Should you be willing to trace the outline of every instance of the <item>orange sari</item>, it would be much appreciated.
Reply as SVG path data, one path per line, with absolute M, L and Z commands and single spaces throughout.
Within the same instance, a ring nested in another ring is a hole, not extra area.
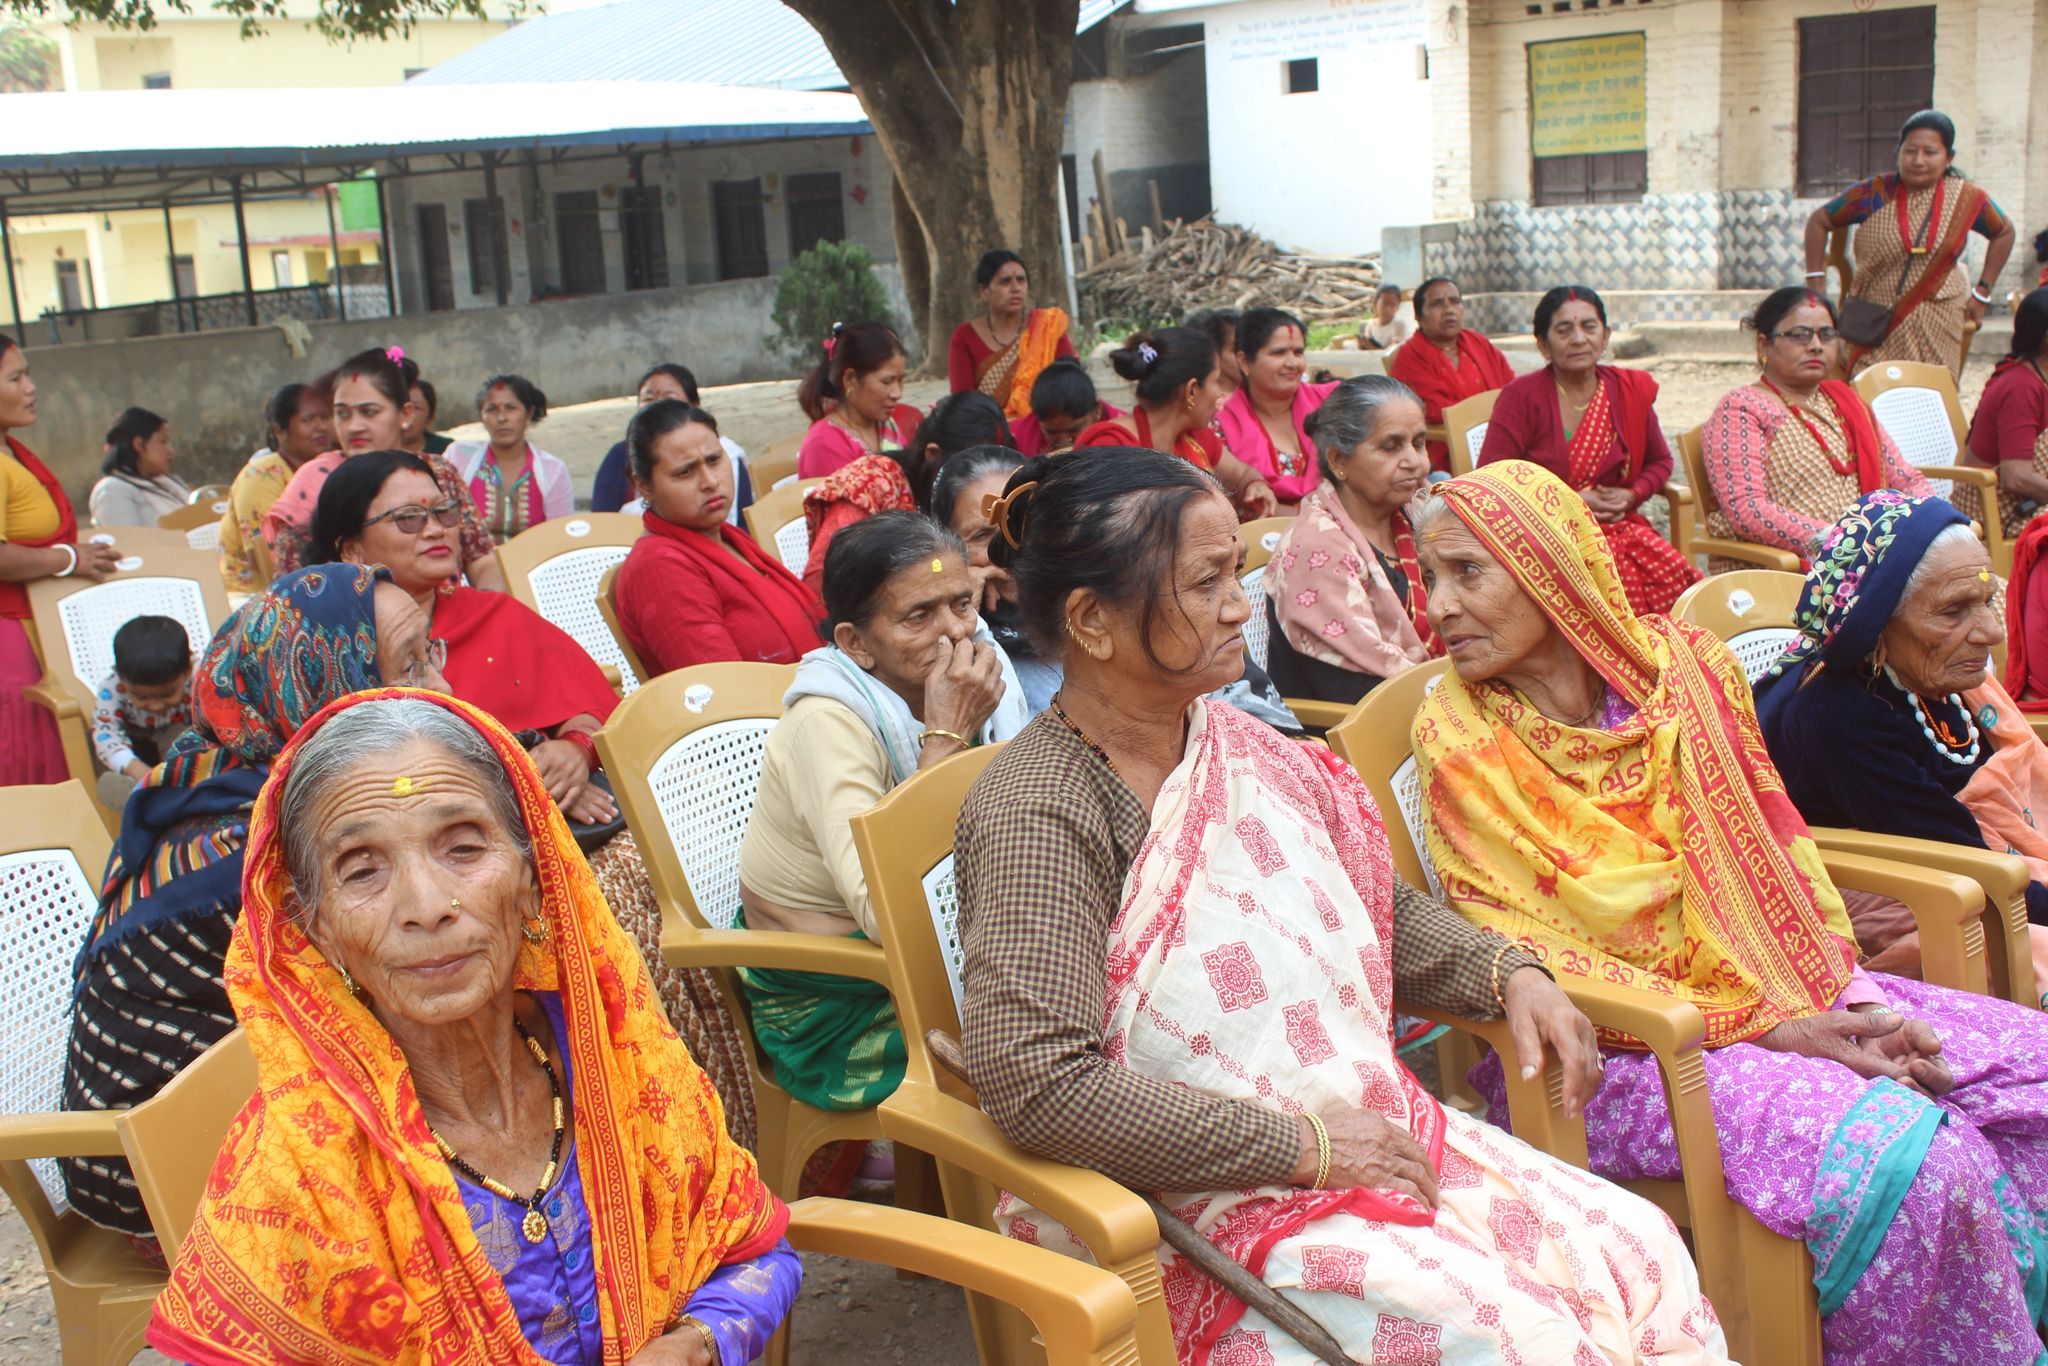
M 1430 854 L 1451 902 L 1466 918 L 1522 944 L 1556 970 L 1654 991 L 1693 1003 L 1705 1015 L 1707 1047 L 1753 1039 L 1786 1020 L 1826 1012 L 1840 995 L 1855 965 L 1855 943 L 1842 902 L 1765 749 L 1748 686 L 1727 648 L 1702 628 L 1630 610 L 1603 529 L 1564 481 L 1530 461 L 1502 461 L 1443 484 L 1438 493 L 1633 714 L 1608 727 L 1569 727 L 1548 719 L 1513 689 L 1499 682 L 1465 683 L 1453 670 L 1425 701 L 1413 725 L 1413 746 L 1422 779 Z M 1639 1043 L 1603 1032 L 1603 1042 L 1628 1047 Z
M 1064 310 L 1055 307 L 1033 309 L 1017 340 L 1009 347 L 986 358 L 976 376 L 976 387 L 1001 404 L 1007 419 L 1014 421 L 1031 415 L 1030 392 L 1039 374 L 1054 360 L 1067 336 L 1069 319 Z
M 728 1138 L 717 1093 L 667 1023 L 637 949 L 614 919 L 529 758 L 505 730 L 478 709 L 440 694 L 388 688 L 344 697 L 315 716 L 275 762 L 251 820 L 242 910 L 225 963 L 227 991 L 258 1060 L 258 1089 L 235 1120 L 149 1329 L 149 1343 L 176 1359 L 199 1363 L 432 1363 L 436 1366 L 539 1365 L 502 1283 L 481 1250 L 451 1170 L 437 1152 L 402 1052 L 288 915 L 279 800 L 299 749 L 332 715 L 368 700 L 415 696 L 455 712 L 490 740 L 517 791 L 549 930 L 543 944 L 522 946 L 514 988 L 561 994 L 572 1075 L 576 1159 L 587 1200 L 606 1363 L 622 1363 L 672 1325 L 689 1296 L 719 1265 L 760 1255 L 781 1239 L 788 1211 L 760 1182 L 752 1157 Z

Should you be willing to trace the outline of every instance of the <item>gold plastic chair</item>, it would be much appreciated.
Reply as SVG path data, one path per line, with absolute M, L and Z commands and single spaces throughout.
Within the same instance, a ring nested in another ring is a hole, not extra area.
M 628 673 L 638 680 L 647 680 L 652 676 L 639 658 L 622 626 L 616 603 L 616 582 L 619 566 L 615 565 L 605 570 L 599 582 L 596 595 L 596 604 L 602 620 L 625 663 L 622 674 Z
M 750 1019 L 733 970 L 743 967 L 824 973 L 889 984 L 888 966 L 878 945 L 850 938 L 739 928 L 741 901 L 737 868 L 739 850 L 756 797 L 767 736 L 781 716 L 793 667 L 755 663 L 720 663 L 679 670 L 649 681 L 620 704 L 595 741 L 661 907 L 663 960 L 675 968 L 712 968 L 735 1021 Z M 758 1157 L 763 1177 L 777 1194 L 793 1199 L 804 1161 L 825 1143 L 883 1137 L 875 1111 L 830 1112 L 807 1106 L 776 1085 L 764 1058 L 749 1050 L 758 1124 Z
M 793 1203 L 787 1236 L 796 1250 L 874 1262 L 947 1281 L 1016 1307 L 1042 1335 L 1052 1361 L 1109 1364 L 1138 1361 L 1134 1327 L 1138 1308 L 1128 1289 L 1113 1275 L 1070 1258 L 928 1216 L 848 1201 L 810 1199 Z M 143 1196 L 168 1258 L 174 1259 L 195 1222 L 210 1173 L 235 1116 L 253 1093 L 257 1080 L 253 1056 L 240 1030 L 218 1043 L 153 1099 L 118 1118 Z M 144 1324 L 162 1278 L 141 1303 Z
M 642 677 L 630 662 L 597 606 L 598 583 L 623 561 L 645 529 L 641 518 L 624 514 L 578 512 L 566 517 L 548 519 L 498 546 L 495 553 L 510 594 L 575 639 L 599 666 L 616 675 L 615 684 L 623 696 L 639 686 Z
M 1469 473 L 1476 468 L 1499 392 L 1495 390 L 1482 393 L 1449 406 L 1443 410 L 1444 438 L 1448 447 L 1449 470 L 1453 476 Z
M 1705 1022 L 1689 1004 L 1565 975 L 1558 984 L 1596 1025 L 1633 1034 L 1658 1058 L 1686 1181 L 1625 1183 L 1691 1231 L 1703 1287 L 1720 1313 L 1736 1359 L 1819 1365 L 1819 1324 L 1809 1256 L 1802 1242 L 1778 1238 L 1727 1197 L 1700 1050 Z M 1425 798 L 1407 736 L 1414 716 L 1448 666 L 1438 661 L 1415 667 L 1378 686 L 1329 737 L 1331 748 L 1360 774 L 1378 803 L 1400 875 L 1443 895 L 1422 835 Z M 1984 989 L 1983 939 L 1978 922 L 1985 896 L 1974 880 L 1936 868 L 1920 868 L 1823 845 L 1822 862 L 1838 886 L 1894 897 L 1909 907 L 1921 932 L 1926 981 L 1981 993 Z M 1554 1154 L 1584 1166 L 1584 1149 L 1568 1153 L 1549 1147 Z
M 803 507 L 804 494 L 824 481 L 817 479 L 799 479 L 759 495 L 743 512 L 748 532 L 761 547 L 773 550 L 790 572 L 801 577 L 808 563 L 810 538 Z
M 798 432 L 767 443 L 758 453 L 749 453 L 747 460 L 749 477 L 756 501 L 779 485 L 797 475 L 799 454 L 806 433 Z
M 1996 499 L 1997 475 L 1993 469 L 1960 464 L 1969 432 L 1952 373 L 1944 366 L 1904 361 L 1882 361 L 1869 365 L 1854 378 L 1854 387 L 1870 408 L 1872 417 L 1897 446 L 1905 459 L 1932 481 L 1937 494 L 1948 496 L 1951 482 L 1967 484 L 1978 490 L 1982 510 L 1976 524 L 1997 575 L 2011 576 L 2013 547 L 2004 534 Z
M 51 714 L 57 725 L 70 776 L 92 791 L 96 778 L 90 730 L 97 689 L 113 672 L 113 638 L 122 625 L 140 615 L 164 615 L 184 624 L 196 663 L 230 610 L 216 555 L 190 549 L 178 533 L 156 532 L 174 538 L 171 545 L 132 546 L 125 527 L 117 547 L 126 553 L 120 570 L 99 584 L 81 577 L 39 579 L 28 586 L 42 679 L 25 694 Z M 100 808 L 108 829 L 118 828 L 119 813 Z
M 1026 1154 L 1009 1141 L 979 1107 L 969 1086 L 936 1071 L 920 1042 L 934 1031 L 955 1038 L 959 1033 L 961 949 L 953 871 L 953 833 L 967 792 L 995 755 L 992 747 L 956 756 L 903 783 L 851 823 L 889 963 L 901 1023 L 912 1044 L 904 1084 L 880 1107 L 885 1133 L 939 1159 L 940 1185 L 951 1217 L 992 1230 L 995 1192 L 1008 1189 L 1071 1229 L 1099 1265 L 1113 1270 L 1131 1287 L 1139 1306 L 1139 1341 L 1145 1361 L 1166 1365 L 1176 1359 L 1159 1283 L 1157 1222 L 1143 1200 L 1104 1175 Z M 1584 1128 L 1561 1114 L 1561 1078 L 1552 1059 L 1542 1075 L 1525 1082 L 1511 1069 L 1507 1087 L 1517 1130 L 1540 1145 L 1556 1144 L 1585 1162 Z M 985 1362 L 1021 1360 L 1019 1340 L 981 1306 L 971 1306 Z M 1415 1012 L 1511 1049 L 1504 1022 L 1475 1022 L 1428 1012 Z
M 1835 827 L 1812 827 L 1813 839 L 1824 849 L 1895 860 L 1963 875 L 1980 885 L 1985 899 L 1979 923 L 1964 926 L 1966 960 L 1972 939 L 1983 940 L 1990 993 L 2028 1006 L 2039 1006 L 2040 996 L 2034 985 L 2025 896 L 2031 873 L 2017 856 L 1942 842 Z M 1798 575 L 1748 569 L 1711 577 L 1687 590 L 1673 607 L 1673 617 L 1711 630 L 1735 653 L 1753 687 L 1794 636 L 1793 619 L 1805 579 Z
M 1718 511 L 1718 501 L 1705 470 L 1701 428 L 1696 427 L 1679 435 L 1678 454 L 1685 481 L 1685 499 L 1692 525 L 1681 550 L 1690 559 L 1695 556 L 1718 556 L 1739 560 L 1767 569 L 1797 574 L 1801 569 L 1801 557 L 1791 550 L 1705 534 L 1711 516 Z M 1678 519 L 1679 507 L 1674 499 L 1674 527 Z
M 0 1033 L 9 1040 L 0 1074 L 0 1187 L 28 1227 L 47 1272 L 66 1366 L 127 1362 L 143 1345 L 143 1332 L 165 1272 L 136 1255 L 127 1238 L 95 1226 L 69 1208 L 56 1158 L 124 1156 L 114 1112 L 63 1110 L 63 1077 L 72 1016 L 73 960 L 97 906 L 97 879 L 106 865 L 111 842 L 89 788 L 69 781 L 61 785 L 0 787 L 0 905 L 6 906 L 6 927 L 0 939 Z

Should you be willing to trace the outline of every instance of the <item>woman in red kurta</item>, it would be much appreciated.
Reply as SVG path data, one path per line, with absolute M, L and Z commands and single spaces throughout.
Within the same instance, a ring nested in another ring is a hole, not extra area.
M 1536 307 L 1534 331 L 1547 367 L 1511 381 L 1500 393 L 1478 462 L 1481 467 L 1502 460 L 1523 459 L 1544 465 L 1579 493 L 1604 531 L 1632 608 L 1640 615 L 1665 613 L 1701 574 L 1638 513 L 1639 506 L 1664 488 L 1674 464 L 1654 412 L 1657 382 L 1645 372 L 1598 365 L 1609 338 L 1604 302 L 1585 286 L 1562 286 L 1548 292 Z
M 1210 425 L 1223 396 L 1217 351 L 1206 335 L 1191 328 L 1177 327 L 1136 333 L 1109 357 L 1116 373 L 1135 384 L 1136 405 L 1129 415 L 1097 422 L 1078 434 L 1073 448 L 1135 446 L 1177 455 L 1216 475 L 1246 521 L 1274 515 L 1279 505 L 1275 493 L 1256 471 L 1226 451 Z
M 734 473 L 707 413 L 676 400 L 661 400 L 638 411 L 629 429 L 629 457 L 648 505 L 644 518 L 646 531 L 617 571 L 613 595 L 627 641 L 651 677 L 695 664 L 728 661 L 791 663 L 823 644 L 817 628 L 824 614 L 821 602 L 775 557 L 724 520 L 733 495 Z
M 1069 318 L 1063 309 L 1031 307 L 1029 274 L 1020 256 L 1003 248 L 986 251 L 976 269 L 976 284 L 985 305 L 985 319 L 962 322 L 951 336 L 948 354 L 949 391 L 956 393 L 978 390 L 992 397 L 1012 421 L 1029 416 L 1031 389 L 1038 375 L 1054 360 L 1075 355 L 1068 336 Z
M 1464 303 L 1455 282 L 1441 277 L 1426 281 L 1414 296 L 1419 331 L 1394 351 L 1386 362 L 1386 373 L 1408 385 L 1423 402 L 1426 422 L 1441 426 L 1444 409 L 1479 394 L 1504 388 L 1515 376 L 1505 356 L 1485 336 L 1464 326 Z M 1449 472 L 1447 443 L 1433 440 L 1427 444 L 1432 465 L 1436 471 Z

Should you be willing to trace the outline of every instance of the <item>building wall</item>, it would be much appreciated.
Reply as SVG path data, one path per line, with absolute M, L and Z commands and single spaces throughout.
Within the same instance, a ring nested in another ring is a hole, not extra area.
M 167 72 L 174 88 L 279 88 L 358 87 L 400 83 L 409 71 L 430 67 L 504 32 L 511 24 L 503 19 L 424 19 L 415 22 L 409 36 L 382 41 L 359 40 L 349 45 L 332 44 L 301 17 L 269 21 L 261 38 L 245 40 L 236 21 L 159 13 L 156 28 L 147 34 L 119 31 L 100 23 L 83 23 L 74 28 L 55 21 L 38 27 L 58 44 L 66 90 L 141 89 L 145 75 Z
M 1191 8 L 1183 18 L 1203 20 L 1211 180 L 1218 218 L 1248 226 L 1285 245 L 1330 252 L 1376 251 L 1383 226 L 1415 222 L 1430 215 L 1434 175 L 1431 132 L 1435 113 L 1418 71 L 1428 15 L 1427 0 L 1251 0 L 1247 3 Z M 1286 94 L 1286 62 L 1315 57 L 1319 87 L 1314 93 Z
M 888 164 L 872 138 L 853 137 L 742 144 L 651 153 L 642 158 L 643 182 L 661 194 L 667 263 L 671 285 L 714 283 L 718 277 L 718 257 L 712 210 L 712 183 L 721 180 L 761 179 L 770 279 L 789 262 L 789 224 L 782 190 L 789 175 L 824 172 L 839 173 L 846 238 L 866 246 L 879 263 L 894 261 Z M 511 265 L 508 301 L 517 303 L 562 290 L 559 245 L 554 229 L 555 194 L 592 189 L 599 195 L 607 294 L 625 293 L 625 248 L 620 226 L 620 192 L 633 184 L 627 157 L 558 164 L 521 162 L 499 167 L 496 188 L 505 208 Z M 463 202 L 485 196 L 481 169 L 393 179 L 387 192 L 403 311 L 425 311 L 426 299 L 419 239 L 419 205 L 440 204 L 445 208 L 456 308 L 496 307 L 497 291 L 473 289 Z
M 660 358 L 683 361 L 706 386 L 787 376 L 788 364 L 770 349 L 768 318 L 776 281 L 764 277 L 725 284 L 407 317 L 308 324 L 312 344 L 303 356 L 293 356 L 278 328 L 264 327 L 30 349 L 39 390 L 39 421 L 23 435 L 70 489 L 79 506 L 97 473 L 100 437 L 122 404 L 137 403 L 165 415 L 176 434 L 181 475 L 192 482 L 229 478 L 260 440 L 256 415 L 263 399 L 281 383 L 307 380 L 361 349 L 400 341 L 439 389 L 441 426 L 474 420 L 473 386 L 490 374 L 510 370 L 532 376 L 559 406 L 624 395 L 645 366 Z M 907 311 L 899 275 L 892 264 L 879 272 L 898 312 Z
M 1190 218 L 1206 213 L 1212 207 L 1205 59 L 1197 49 L 1166 58 L 1142 74 L 1123 78 L 1077 81 L 1071 88 L 1062 152 L 1076 159 L 1078 192 L 1075 210 L 1085 227 L 1087 204 L 1098 197 L 1093 176 L 1093 157 L 1099 148 L 1109 180 L 1114 214 L 1124 218 L 1133 231 L 1151 219 L 1149 181 L 1159 182 L 1163 216 Z
M 1802 277 L 1802 225 L 1819 201 L 1796 194 L 1799 19 L 1914 6 L 1916 0 L 1643 0 L 1529 15 L 1526 0 L 1430 0 L 1431 104 L 1438 120 L 1432 214 L 1457 226 L 1424 246 L 1426 269 L 1456 273 L 1469 290 L 1529 290 L 1569 278 L 1614 288 L 1702 291 L 1775 287 Z M 1991 8 L 1975 0 L 1943 0 L 1936 16 L 1934 99 L 1959 125 L 1958 163 L 2027 229 L 1999 289 L 2020 287 L 2032 278 L 2024 243 L 2048 216 L 2048 103 L 2037 95 L 2048 78 L 2048 0 L 2010 0 Z M 1647 193 L 1631 204 L 1532 207 L 1528 43 L 1625 32 L 1642 32 L 1646 43 Z M 1973 271 L 1982 260 L 1983 241 L 1974 237 L 1966 260 Z

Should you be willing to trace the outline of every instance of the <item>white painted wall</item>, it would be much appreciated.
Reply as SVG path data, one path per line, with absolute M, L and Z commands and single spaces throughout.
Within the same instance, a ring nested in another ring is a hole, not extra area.
M 1283 245 L 1328 252 L 1377 251 L 1383 226 L 1424 221 L 1431 215 L 1433 114 L 1426 84 L 1418 79 L 1418 50 L 1426 41 L 1426 0 L 1245 0 L 1217 5 L 1201 0 L 1141 0 L 1140 10 L 1204 22 L 1211 185 L 1218 218 L 1253 228 Z M 1319 87 L 1315 93 L 1286 94 L 1286 64 L 1290 59 L 1317 58 Z

